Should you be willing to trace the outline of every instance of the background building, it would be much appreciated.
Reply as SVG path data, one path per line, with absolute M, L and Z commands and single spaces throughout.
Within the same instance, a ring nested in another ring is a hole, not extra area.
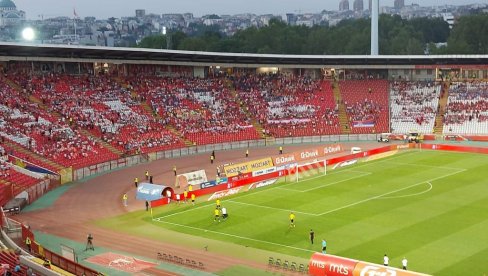
M 17 8 L 14 2 L 10 0 L 4 0 L 0 1 L 0 27 L 7 26 L 15 25 L 18 24 L 25 19 L 25 13 L 26 12 L 17 10 Z
M 341 0 L 339 4 L 339 11 L 345 11 L 349 10 L 349 1 L 347 0 Z
M 394 3 L 394 8 L 400 10 L 398 9 L 402 9 L 405 5 L 404 0 L 395 0 Z
M 360 12 L 364 10 L 364 4 L 363 0 L 354 0 L 353 6 L 353 10 L 357 12 Z

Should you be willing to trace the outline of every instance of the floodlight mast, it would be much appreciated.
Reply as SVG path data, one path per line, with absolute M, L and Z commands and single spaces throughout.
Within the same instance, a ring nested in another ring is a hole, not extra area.
M 372 56 L 377 55 L 379 54 L 378 31 L 379 8 L 379 0 L 372 0 L 371 15 L 371 54 Z

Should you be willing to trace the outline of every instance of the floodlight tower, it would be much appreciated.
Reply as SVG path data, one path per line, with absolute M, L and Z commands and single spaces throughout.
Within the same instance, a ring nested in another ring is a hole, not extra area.
M 378 30 L 379 8 L 379 0 L 372 0 L 371 15 L 371 55 L 379 55 Z

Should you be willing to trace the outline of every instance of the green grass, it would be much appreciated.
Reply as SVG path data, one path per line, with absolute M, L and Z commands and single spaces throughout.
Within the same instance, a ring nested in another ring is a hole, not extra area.
M 222 271 L 215 273 L 216 275 L 227 276 L 239 276 L 244 275 L 263 276 L 267 276 L 276 275 L 272 272 L 268 271 L 263 271 L 243 266 L 237 265 L 239 266 L 234 266 Z
M 154 231 L 164 229 L 163 233 L 172 233 L 171 239 L 183 241 L 190 237 L 197 241 L 216 244 L 220 251 L 232 255 L 238 247 L 259 252 L 253 256 L 267 263 L 267 255 L 288 256 L 290 260 L 304 261 L 320 249 L 320 242 L 323 237 L 328 243 L 328 253 L 381 264 L 383 254 L 388 253 L 392 266 L 400 267 L 401 258 L 406 257 L 409 261 L 409 269 L 437 275 L 463 275 L 463 271 L 471 275 L 482 275 L 488 273 L 488 199 L 488 155 L 466 154 L 431 151 L 411 151 L 388 158 L 362 163 L 338 170 L 330 170 L 327 175 L 299 182 L 280 183 L 222 200 L 222 205 L 228 208 L 229 219 L 219 223 L 213 221 L 214 201 L 201 203 L 196 206 L 176 205 L 155 209 L 153 222 L 146 214 L 138 213 L 107 220 L 98 224 L 136 235 L 144 228 Z M 289 228 L 288 215 L 292 209 L 296 215 L 296 228 Z M 314 229 L 316 236 L 315 244 L 311 245 L 308 236 L 310 229 Z M 134 220 L 146 222 L 133 228 Z M 155 233 L 154 238 L 164 239 Z

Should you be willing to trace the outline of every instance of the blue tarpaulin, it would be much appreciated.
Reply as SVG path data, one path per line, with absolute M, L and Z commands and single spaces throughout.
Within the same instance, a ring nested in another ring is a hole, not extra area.
M 136 195 L 136 199 L 151 201 L 160 199 L 164 197 L 163 195 L 163 191 L 170 190 L 172 195 L 173 194 L 174 194 L 172 189 L 171 188 L 164 185 L 153 184 L 147 183 L 140 183 L 138 186 Z

